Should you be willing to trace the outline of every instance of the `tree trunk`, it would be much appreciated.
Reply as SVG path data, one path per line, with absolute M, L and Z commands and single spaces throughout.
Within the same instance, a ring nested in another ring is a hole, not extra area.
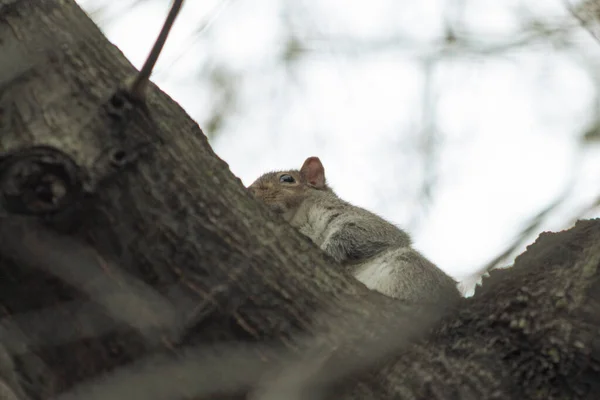
M 473 298 L 446 307 L 410 306 L 370 291 L 347 275 L 305 238 L 254 201 L 213 151 L 198 126 L 167 96 L 152 86 L 146 105 L 133 104 L 119 88 L 136 71 L 72 0 L 22 1 L 0 0 L 0 192 L 2 202 L 0 232 L 0 399 L 106 399 L 244 398 L 250 392 L 255 399 L 573 399 L 596 398 L 600 393 L 598 368 L 600 221 L 582 222 L 568 232 L 543 235 L 509 270 L 495 271 Z

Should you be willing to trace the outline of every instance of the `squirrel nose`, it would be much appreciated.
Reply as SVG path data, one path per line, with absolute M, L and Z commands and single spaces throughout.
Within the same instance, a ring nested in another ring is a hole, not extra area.
M 250 186 L 248 189 L 252 196 L 256 196 L 258 192 L 259 191 L 257 187 L 253 186 Z

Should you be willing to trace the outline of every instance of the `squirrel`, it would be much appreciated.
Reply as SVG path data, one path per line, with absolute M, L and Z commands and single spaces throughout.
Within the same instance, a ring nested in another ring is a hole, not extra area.
M 404 231 L 368 210 L 353 205 L 339 198 L 326 183 L 324 167 L 318 157 L 308 157 L 300 169 L 265 173 L 248 187 L 251 194 L 310 239 L 327 254 L 344 267 L 358 280 L 371 289 L 392 297 L 414 303 L 426 303 L 444 301 L 460 297 L 455 281 L 417 251 L 412 248 L 410 236 Z

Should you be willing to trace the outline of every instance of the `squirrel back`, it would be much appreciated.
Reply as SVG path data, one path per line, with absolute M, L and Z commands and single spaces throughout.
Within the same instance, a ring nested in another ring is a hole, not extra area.
M 407 233 L 370 211 L 353 205 L 339 198 L 326 183 L 323 165 L 317 157 L 308 157 L 300 170 L 277 171 L 264 174 L 248 187 L 250 192 L 316 244 L 324 251 L 345 267 L 360 281 L 368 287 L 393 297 L 414 301 L 433 301 L 443 293 L 458 293 L 456 282 L 412 248 L 410 238 Z

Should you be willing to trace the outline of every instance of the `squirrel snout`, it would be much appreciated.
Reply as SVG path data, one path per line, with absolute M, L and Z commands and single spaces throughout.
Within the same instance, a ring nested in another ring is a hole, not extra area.
M 258 186 L 252 185 L 251 185 L 248 189 L 252 196 L 257 197 L 263 190 L 263 188 Z
M 261 181 L 257 181 L 259 182 L 255 182 L 248 187 L 248 189 L 253 196 L 256 197 L 260 198 L 264 197 L 265 193 L 272 187 L 269 184 Z

